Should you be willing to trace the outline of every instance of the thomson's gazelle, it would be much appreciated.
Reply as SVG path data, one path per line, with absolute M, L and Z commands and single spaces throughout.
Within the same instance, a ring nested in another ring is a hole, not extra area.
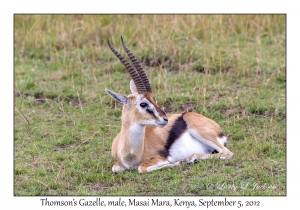
M 108 39 L 108 45 L 112 51 L 124 65 L 131 75 L 130 88 L 132 94 L 125 96 L 106 89 L 106 92 L 113 98 L 119 102 L 123 103 L 122 118 L 122 127 L 120 132 L 113 141 L 112 148 L 112 156 L 118 159 L 112 168 L 112 172 L 117 172 L 127 169 L 137 169 L 142 173 L 148 172 L 165 167 L 171 167 L 180 164 L 184 162 L 191 163 L 197 160 L 201 160 L 216 157 L 223 159 L 231 158 L 234 155 L 225 146 L 227 139 L 218 124 L 212 120 L 205 117 L 203 115 L 191 112 L 186 112 L 182 114 L 167 114 L 159 108 L 147 77 L 139 62 L 129 50 L 121 37 L 123 47 L 133 64 L 133 66 L 118 52 L 112 47 Z M 216 150 L 217 154 L 211 154 Z

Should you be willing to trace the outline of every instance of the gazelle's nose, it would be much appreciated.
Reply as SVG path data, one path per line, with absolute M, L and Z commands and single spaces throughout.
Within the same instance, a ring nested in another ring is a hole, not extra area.
M 168 122 L 168 119 L 167 118 L 163 118 L 165 122 Z

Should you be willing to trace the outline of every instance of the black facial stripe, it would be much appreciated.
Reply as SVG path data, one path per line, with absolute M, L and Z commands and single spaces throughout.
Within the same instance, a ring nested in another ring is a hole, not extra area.
M 147 108 L 146 111 L 154 117 L 157 118 L 153 111 Z
M 146 111 L 151 114 L 154 114 L 153 111 L 147 108 Z
M 180 116 L 175 122 L 170 131 L 165 145 L 163 150 L 161 150 L 158 152 L 161 157 L 167 158 L 169 154 L 169 150 L 172 145 L 175 141 L 177 139 L 186 131 L 187 127 L 187 125 L 183 118 L 183 116 Z
M 165 111 L 161 109 L 161 111 L 162 111 L 164 115 L 166 115 Z

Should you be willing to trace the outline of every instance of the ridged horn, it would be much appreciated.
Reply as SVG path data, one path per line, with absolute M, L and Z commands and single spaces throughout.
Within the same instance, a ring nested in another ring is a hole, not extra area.
M 119 52 L 112 47 L 109 41 L 109 39 L 107 39 L 108 46 L 109 46 L 112 51 L 116 56 L 122 63 L 126 68 L 130 74 L 136 86 L 138 93 L 140 94 L 148 92 L 139 74 L 131 65 Z
M 147 91 L 148 92 L 152 92 L 152 90 L 147 76 L 143 69 L 138 60 L 130 51 L 124 42 L 122 37 L 121 35 L 121 39 L 123 47 L 126 52 L 126 53 L 129 57 L 131 61 L 134 65 L 137 71 L 140 76 L 143 83 Z

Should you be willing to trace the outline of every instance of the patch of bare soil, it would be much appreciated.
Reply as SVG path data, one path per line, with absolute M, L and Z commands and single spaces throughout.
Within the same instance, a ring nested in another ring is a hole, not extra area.
M 232 107 L 234 108 L 225 109 L 227 110 L 222 110 L 221 113 L 227 116 L 235 115 L 236 114 L 241 115 L 243 114 L 243 110 L 242 107 Z
M 196 66 L 198 67 L 195 67 L 192 69 L 200 73 L 205 73 L 203 74 L 207 73 L 207 71 L 205 67 L 201 66 Z
M 209 103 L 212 104 L 217 102 L 219 98 L 219 94 L 218 93 L 214 93 L 214 95 L 210 98 Z
M 174 71 L 176 72 L 184 68 L 187 64 L 188 63 L 180 63 L 178 64 L 168 57 L 169 56 L 158 58 L 154 58 L 150 56 L 146 57 L 142 57 L 141 59 L 141 62 L 144 63 L 145 66 L 150 67 L 157 67 L 161 66 L 163 68 L 167 68 L 169 72 L 170 71 Z
M 121 108 L 123 105 L 120 103 L 114 100 L 115 101 L 112 101 L 108 103 L 107 104 L 108 107 L 113 109 L 114 108 Z
M 82 107 L 86 105 L 87 103 L 88 102 L 84 99 L 80 99 L 74 98 L 75 99 L 70 99 L 68 100 L 68 104 L 75 107 Z
M 40 165 L 41 164 L 37 162 L 33 162 L 35 163 L 32 163 L 32 167 L 34 168 L 38 168 Z
M 106 190 L 110 188 L 112 187 L 110 187 L 97 184 L 94 185 L 91 185 L 91 189 L 95 191 L 101 191 Z
M 46 102 L 48 100 L 53 100 L 53 97 L 48 97 L 44 95 L 41 93 L 38 93 L 34 94 L 34 97 L 37 104 L 42 104 Z
M 63 145 L 59 146 L 54 146 L 54 150 L 57 151 L 63 150 L 67 150 L 73 147 L 75 145 Z
M 231 72 L 233 71 L 233 67 L 229 66 L 215 66 L 207 67 L 203 66 L 195 65 L 198 61 L 198 60 L 193 59 L 186 61 L 178 62 L 171 59 L 170 57 L 166 56 L 156 57 L 148 56 L 146 57 L 141 57 L 140 61 L 146 66 L 149 67 L 159 67 L 166 68 L 170 71 L 176 72 L 181 70 L 184 69 L 189 68 L 196 71 L 200 73 L 209 74 L 216 74 L 220 72 L 225 73 Z
M 169 113 L 175 110 L 173 110 L 173 104 L 171 102 L 167 102 L 163 104 L 160 108 L 166 112 L 167 113 Z
M 233 69 L 233 68 L 229 66 L 223 67 L 218 66 L 214 67 L 207 68 L 203 66 L 197 66 L 192 69 L 200 73 L 209 74 L 217 74 L 218 72 L 227 73 L 232 71 Z
M 45 103 L 50 100 L 59 103 L 66 101 L 67 101 L 68 105 L 70 105 L 76 107 L 82 107 L 86 105 L 87 103 L 88 102 L 84 99 L 78 98 L 73 98 L 67 97 L 61 98 L 53 96 L 46 95 L 42 93 L 36 93 L 32 95 L 31 94 L 20 92 L 22 91 L 15 90 L 14 93 L 14 97 L 16 98 L 21 97 L 23 98 L 32 97 L 34 98 L 37 105 L 40 105 Z
M 190 112 L 194 111 L 197 106 L 195 102 L 187 102 L 189 103 L 182 104 L 181 107 L 181 111 L 185 111 Z
M 27 97 L 31 95 L 28 94 L 20 92 L 22 91 L 14 90 L 14 96 L 15 98 L 20 97 L 24 97 L 22 98 Z
M 150 67 L 154 67 L 163 66 L 161 67 L 169 66 L 172 62 L 170 58 L 166 56 L 167 57 L 158 58 L 154 58 L 149 56 L 147 57 L 143 57 L 141 58 L 141 62 L 145 64 L 146 66 Z

